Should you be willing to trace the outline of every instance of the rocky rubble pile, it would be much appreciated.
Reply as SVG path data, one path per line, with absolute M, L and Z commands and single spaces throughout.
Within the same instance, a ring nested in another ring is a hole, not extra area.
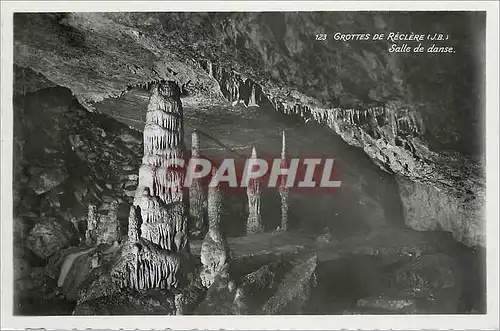
M 109 233 L 106 220 L 114 214 L 126 226 L 127 219 L 123 206 L 132 202 L 138 177 L 135 171 L 138 167 L 142 148 L 139 133 L 103 115 L 89 112 L 81 107 L 68 90 L 59 88 L 45 88 L 15 98 L 15 140 L 14 221 L 15 252 L 30 250 L 31 254 L 15 260 L 14 269 L 26 270 L 15 276 L 16 288 L 22 292 L 43 290 L 39 274 L 43 275 L 53 289 L 59 275 L 57 268 L 46 272 L 43 267 L 48 261 L 53 267 L 55 258 L 61 265 L 69 252 L 64 249 L 83 243 L 87 226 L 87 205 L 95 205 L 103 224 L 99 231 Z M 119 238 L 120 234 L 114 234 L 113 238 Z M 20 311 L 26 308 L 20 303 Z

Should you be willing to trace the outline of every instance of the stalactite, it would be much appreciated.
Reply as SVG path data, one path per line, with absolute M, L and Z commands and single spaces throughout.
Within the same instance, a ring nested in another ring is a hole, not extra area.
M 248 183 L 247 192 L 249 211 L 246 230 L 247 230 L 247 234 L 259 233 L 264 231 L 260 210 L 261 204 L 261 193 L 260 180 L 251 178 Z M 252 154 L 250 159 L 257 159 L 257 154 L 254 146 L 252 149 Z

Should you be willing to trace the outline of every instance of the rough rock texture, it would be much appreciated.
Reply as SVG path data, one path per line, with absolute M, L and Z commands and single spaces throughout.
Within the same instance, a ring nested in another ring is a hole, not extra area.
M 112 200 L 112 201 L 101 204 L 101 210 L 102 214 L 100 213 L 95 205 L 89 205 L 87 219 L 87 228 L 85 234 L 85 241 L 87 245 L 112 244 L 121 240 L 121 227 L 118 218 L 118 208 L 119 204 L 117 200 Z
M 205 290 L 201 287 L 191 285 L 191 286 L 186 287 L 181 290 L 176 294 L 174 299 L 176 311 L 176 315 L 188 315 L 193 313 L 193 312 L 198 306 L 205 295 Z
M 244 313 L 245 308 L 238 304 L 238 300 L 241 289 L 238 288 L 236 280 L 231 276 L 228 263 L 220 268 L 219 272 L 215 274 L 212 282 L 209 287 L 204 300 L 201 303 L 195 311 L 195 314 L 206 315 L 235 315 Z
M 484 246 L 486 241 L 486 235 L 484 226 L 485 212 L 485 188 L 483 187 L 474 194 L 471 189 L 475 185 L 470 185 L 465 194 L 441 190 L 431 185 L 417 182 L 413 182 L 399 176 L 397 180 L 400 187 L 401 193 L 401 198 L 405 215 L 405 221 L 408 226 L 417 230 L 443 230 L 451 232 L 455 239 L 469 246 L 474 246 L 479 245 Z M 467 179 L 463 183 L 467 184 Z
M 195 310 L 195 314 L 220 315 L 249 314 L 258 314 L 261 307 L 277 289 L 280 282 L 286 272 L 289 268 L 289 264 L 279 261 L 274 261 L 263 265 L 259 258 L 254 258 L 250 263 L 246 263 L 245 267 L 239 268 L 246 262 L 233 260 L 222 268 L 220 272 L 215 276 L 213 284 L 209 288 L 203 300 Z M 246 269 L 253 270 L 249 273 L 245 274 Z M 254 269 L 256 265 L 262 265 L 261 267 Z
M 80 285 L 77 296 L 77 302 L 80 303 L 86 302 L 94 299 L 119 293 L 122 289 L 121 287 L 111 275 L 110 272 L 110 267 L 104 267 L 93 269 L 89 275 Z
M 131 206 L 130 209 L 128 221 L 128 232 L 127 237 L 128 241 L 132 242 L 136 242 L 140 240 L 141 234 L 141 229 L 140 218 L 139 216 L 140 212 L 136 206 Z
M 32 178 L 28 185 L 38 194 L 42 194 L 47 192 L 59 185 L 63 182 L 68 178 L 68 174 L 65 168 L 64 167 L 60 168 L 53 168 L 46 169 L 38 168 L 34 168 L 31 174 Z
M 14 214 L 20 238 L 43 218 L 52 217 L 70 224 L 73 231 L 77 223 L 80 233 L 85 233 L 87 229 L 86 219 L 89 205 L 95 205 L 104 218 L 111 206 L 111 200 L 118 200 L 118 221 L 127 221 L 120 213 L 123 203 L 132 203 L 132 197 L 127 195 L 128 190 L 135 189 L 137 182 L 137 176 L 127 169 L 138 169 L 140 157 L 140 140 L 136 138 L 139 133 L 104 115 L 90 113 L 83 109 L 71 95 L 69 90 L 58 87 L 42 89 L 14 99 L 15 115 L 15 128 L 14 140 L 20 149 L 16 153 L 16 168 L 14 190 L 21 197 L 14 207 Z M 45 193 L 38 195 L 30 185 L 40 173 L 38 169 L 51 169 L 66 174 L 63 181 Z M 125 142 L 120 137 L 126 134 L 131 138 Z
M 159 197 L 151 196 L 147 187 L 143 192 L 142 196 L 134 198 L 134 204 L 141 211 L 135 215 L 140 219 L 140 231 L 142 238 L 146 239 L 158 245 L 165 250 L 175 251 L 186 248 L 186 238 L 184 230 L 186 224 L 184 215 L 185 207 L 182 202 L 177 202 L 167 205 L 161 201 Z
M 246 309 L 245 313 L 250 314 L 258 313 L 258 311 L 271 295 L 277 290 L 281 280 L 288 268 L 286 264 L 280 261 L 276 261 L 265 265 L 253 272 L 242 277 L 240 286 L 241 292 L 239 300 L 244 302 Z
M 20 247 L 15 247 L 13 265 L 14 273 L 13 278 L 15 291 L 21 291 L 34 288 L 46 275 L 43 269 L 44 260 L 30 250 L 25 247 Z
M 260 312 L 260 313 L 265 315 L 270 314 L 299 314 L 307 312 L 307 304 L 310 299 L 311 289 L 316 286 L 316 278 L 317 256 L 313 256 L 306 261 L 297 266 L 287 274 L 278 288 L 277 292 L 265 303 Z
M 104 296 L 78 304 L 72 315 L 171 315 L 175 314 L 175 306 L 172 297 L 167 296 L 163 293 L 155 290 L 150 290 L 149 292 L 141 293 L 132 293 L 124 292 L 115 294 L 108 296 Z
M 75 237 L 75 231 L 70 231 L 72 230 L 68 225 L 66 226 L 54 219 L 47 219 L 42 222 L 37 224 L 32 228 L 26 241 L 27 247 L 37 254 L 39 257 L 46 258 L 56 252 L 71 245 Z

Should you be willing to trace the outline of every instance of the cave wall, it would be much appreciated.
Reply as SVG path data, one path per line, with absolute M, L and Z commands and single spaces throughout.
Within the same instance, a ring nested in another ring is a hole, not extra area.
M 276 110 L 324 123 L 348 143 L 363 149 L 383 170 L 401 177 L 399 184 L 407 225 L 420 230 L 434 230 L 438 226 L 453 233 L 457 239 L 471 246 L 484 245 L 484 218 L 482 214 L 484 202 L 484 143 L 482 139 L 484 111 L 484 56 L 485 12 L 374 12 L 229 13 L 94 13 L 14 14 L 14 62 L 21 67 L 29 68 L 56 84 L 69 88 L 83 105 L 92 110 L 92 103 L 123 94 L 132 86 L 160 79 L 172 79 L 187 87 L 190 95 L 190 102 L 198 104 L 216 101 L 242 101 L 248 105 L 271 103 Z M 315 33 L 333 33 L 338 31 L 358 33 L 367 32 L 410 31 L 417 33 L 442 32 L 450 34 L 448 44 L 456 48 L 456 54 L 396 54 L 388 52 L 389 43 L 344 43 L 332 41 L 319 42 L 314 39 Z M 420 197 L 429 197 L 427 205 L 413 194 L 406 194 L 409 188 Z M 432 215 L 416 211 L 430 208 L 436 211 Z M 438 198 L 451 204 L 450 208 L 442 208 Z

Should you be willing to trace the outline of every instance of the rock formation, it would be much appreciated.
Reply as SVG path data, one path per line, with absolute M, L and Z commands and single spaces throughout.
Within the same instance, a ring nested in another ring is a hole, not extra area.
M 184 175 L 183 158 L 184 148 L 183 133 L 183 114 L 179 87 L 171 81 L 159 83 L 153 87 L 148 106 L 146 117 L 146 125 L 144 129 L 144 152 L 143 161 L 139 171 L 139 181 L 134 201 L 134 205 L 139 207 L 142 221 L 141 236 L 168 250 L 177 250 L 185 248 L 185 244 L 178 248 L 175 243 L 175 238 L 186 237 L 188 229 L 184 200 L 183 183 Z
M 138 290 L 154 288 L 160 288 L 164 289 L 168 288 L 177 287 L 181 278 L 180 270 L 182 257 L 180 254 L 161 249 L 157 246 L 148 241 L 140 240 L 142 241 L 134 243 L 130 242 L 126 243 L 117 262 L 114 266 L 111 272 L 112 276 L 120 287 Z
M 187 236 L 188 229 L 183 191 L 184 167 L 181 163 L 184 149 L 183 134 L 183 117 L 179 88 L 173 81 L 159 83 L 153 87 L 149 102 L 144 133 L 144 153 L 143 162 L 139 172 L 139 181 L 133 205 L 130 210 L 129 217 L 128 240 L 121 252 L 119 259 L 112 269 L 112 276 L 119 286 L 138 290 L 156 288 L 168 288 L 177 287 L 182 277 L 180 269 L 183 256 L 182 252 L 190 254 Z
M 248 234 L 263 232 L 264 228 L 262 223 L 261 210 L 260 211 L 261 205 L 261 190 L 260 183 L 259 179 L 251 178 L 248 183 L 247 191 L 249 212 L 246 229 Z M 250 160 L 257 158 L 257 154 L 254 146 L 253 146 Z M 249 162 L 250 167 L 253 167 L 252 162 Z
M 206 201 L 206 197 L 205 193 L 203 189 L 202 182 L 200 178 L 193 178 L 189 189 L 190 213 L 190 231 L 192 235 L 197 236 L 201 235 L 204 231 L 205 225 Z M 199 136 L 195 130 L 192 135 L 191 158 L 199 158 Z
M 280 228 L 286 231 L 288 228 L 288 198 L 289 190 L 286 184 L 287 179 L 284 175 L 280 177 L 279 192 L 281 200 L 281 224 Z M 280 168 L 287 168 L 286 155 L 286 142 L 285 133 L 283 130 L 282 137 L 282 144 L 281 159 Z
M 211 187 L 210 185 L 208 192 L 208 214 L 209 228 L 201 247 L 201 261 L 203 265 L 200 276 L 202 283 L 205 287 L 210 287 L 214 280 L 216 275 L 221 272 L 224 266 L 230 259 L 230 250 L 226 238 L 223 233 L 220 224 L 221 220 L 222 198 L 219 187 Z

